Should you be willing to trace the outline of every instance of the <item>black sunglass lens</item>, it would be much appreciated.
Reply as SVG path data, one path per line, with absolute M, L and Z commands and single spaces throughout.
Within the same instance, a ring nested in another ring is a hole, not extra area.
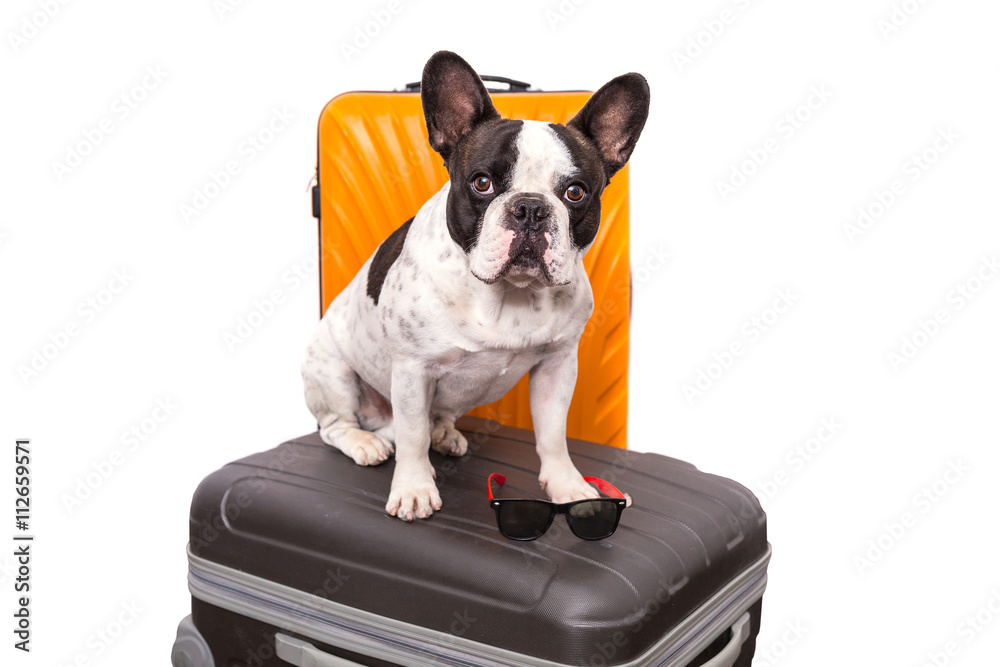
M 618 518 L 618 503 L 612 500 L 601 499 L 577 503 L 570 507 L 567 515 L 567 519 L 574 534 L 583 539 L 602 539 L 608 537 L 614 532 Z
M 507 501 L 500 504 L 498 514 L 498 521 L 501 532 L 511 539 L 533 539 L 542 535 L 548 527 L 552 517 L 552 507 L 546 503 L 529 501 Z

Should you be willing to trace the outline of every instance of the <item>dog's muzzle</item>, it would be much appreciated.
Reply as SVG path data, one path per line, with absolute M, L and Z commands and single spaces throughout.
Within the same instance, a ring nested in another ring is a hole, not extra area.
M 510 226 L 518 235 L 524 234 L 526 235 L 537 234 L 543 231 L 552 212 L 550 204 L 538 197 L 527 195 L 518 197 L 508 203 Z
M 543 259 L 551 238 L 549 227 L 552 210 L 551 205 L 540 197 L 527 195 L 514 198 L 507 206 L 508 215 L 505 227 L 513 231 L 515 235 L 510 247 L 509 261 L 505 273 L 512 269 L 540 269 L 544 274 L 545 270 Z

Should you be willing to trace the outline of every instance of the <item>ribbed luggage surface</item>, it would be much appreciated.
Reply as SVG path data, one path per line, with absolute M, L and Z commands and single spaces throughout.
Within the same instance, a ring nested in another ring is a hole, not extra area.
M 440 632 L 454 632 L 459 619 L 463 638 L 563 664 L 589 664 L 597 646 L 615 646 L 614 664 L 637 658 L 728 583 L 767 554 L 765 517 L 753 494 L 731 480 L 699 472 L 694 466 L 670 458 L 576 441 L 569 443 L 573 458 L 582 474 L 606 479 L 634 499 L 614 536 L 594 543 L 575 538 L 559 516 L 547 534 L 535 542 L 515 542 L 500 536 L 486 498 L 488 474 L 498 471 L 508 477 L 499 497 L 538 497 L 537 460 L 530 433 L 466 417 L 458 425 L 468 436 L 471 454 L 458 460 L 431 453 L 444 506 L 431 519 L 405 523 L 384 513 L 395 461 L 376 467 L 361 467 L 311 434 L 225 466 L 204 481 L 193 498 L 190 553 L 206 560 L 313 594 L 335 575 L 337 584 L 321 594 L 334 602 Z

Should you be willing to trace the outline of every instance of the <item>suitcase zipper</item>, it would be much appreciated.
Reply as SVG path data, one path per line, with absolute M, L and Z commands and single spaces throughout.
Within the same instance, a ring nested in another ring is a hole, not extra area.
M 369 613 L 211 562 L 194 555 L 189 549 L 189 588 L 192 595 L 202 601 L 278 627 L 284 631 L 301 635 L 319 643 L 347 650 L 373 658 L 416 667 L 567 667 L 563 664 L 528 656 Z M 746 610 L 763 596 L 767 580 L 766 570 L 770 555 L 770 547 L 767 553 L 681 622 L 641 657 L 617 667 L 683 667 L 722 633 L 734 626 Z

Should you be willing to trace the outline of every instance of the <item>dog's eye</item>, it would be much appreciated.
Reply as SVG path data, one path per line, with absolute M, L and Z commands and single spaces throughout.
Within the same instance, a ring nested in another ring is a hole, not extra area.
M 493 187 L 492 180 L 487 176 L 481 174 L 473 178 L 472 185 L 475 191 L 480 194 L 489 194 L 493 192 Z
M 572 202 L 579 202 L 585 197 L 586 193 L 584 189 L 579 185 L 570 185 L 565 192 L 565 197 Z

